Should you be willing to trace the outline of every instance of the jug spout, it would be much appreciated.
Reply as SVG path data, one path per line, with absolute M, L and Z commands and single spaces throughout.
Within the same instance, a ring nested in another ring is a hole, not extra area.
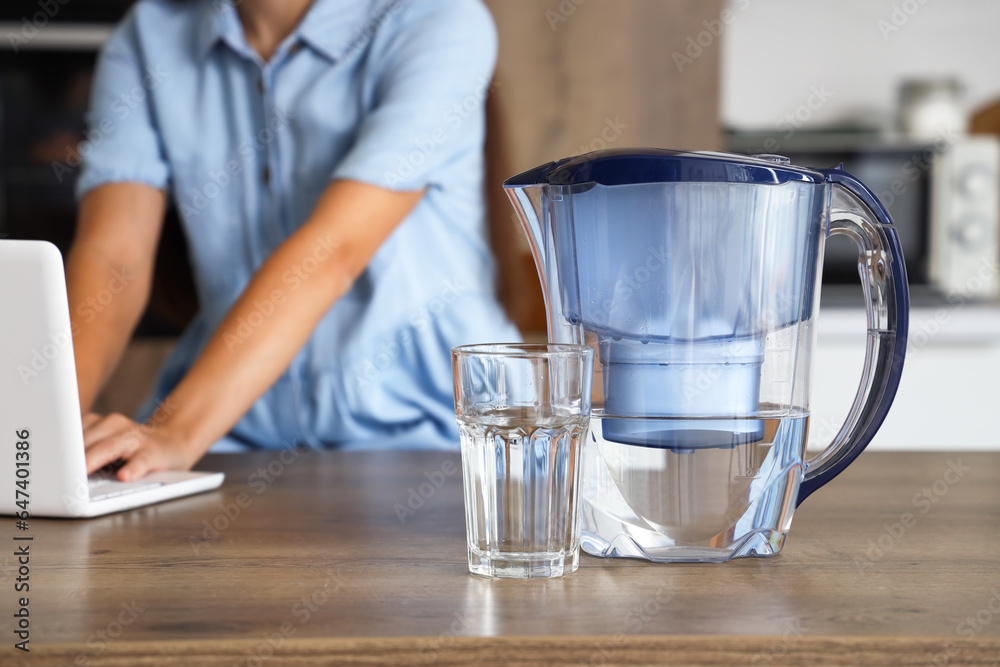
M 580 185 L 563 182 L 559 169 L 579 158 L 567 158 L 540 166 L 507 179 L 504 183 L 504 189 L 515 211 L 527 239 L 538 274 L 545 304 L 549 340 L 559 340 L 581 344 L 585 342 L 581 334 L 579 308 L 574 306 L 574 298 L 564 303 L 562 286 L 575 284 L 575 265 L 569 258 L 573 252 L 567 252 L 572 244 L 570 237 L 571 215 L 569 208 L 572 192 L 590 189 L 594 183 Z M 567 313 L 568 317 L 559 317 L 556 313 Z
M 537 268 L 543 292 L 547 302 L 548 288 L 546 278 L 546 269 L 544 220 L 545 220 L 544 191 L 548 186 L 541 184 L 530 184 L 520 185 L 512 183 L 518 178 L 507 180 L 504 185 L 505 191 L 513 207 L 528 241 L 531 252 Z

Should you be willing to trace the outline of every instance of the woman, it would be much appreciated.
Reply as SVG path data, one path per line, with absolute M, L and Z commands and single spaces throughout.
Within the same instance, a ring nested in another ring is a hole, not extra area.
M 142 0 L 111 36 L 100 57 L 92 100 L 90 140 L 77 187 L 81 198 L 78 232 L 66 265 L 70 304 L 84 304 L 118 275 L 129 285 L 100 311 L 71 308 L 89 472 L 124 458 L 118 477 L 125 482 L 156 469 L 188 469 L 207 451 L 237 451 L 302 443 L 343 448 L 454 447 L 455 439 L 449 349 L 454 344 L 518 337 L 493 296 L 493 265 L 485 240 L 482 194 L 483 102 L 495 59 L 496 38 L 488 13 L 478 0 Z M 154 256 L 169 191 L 185 228 L 201 309 L 162 372 L 141 426 L 122 416 L 86 414 L 120 357 L 148 299 Z

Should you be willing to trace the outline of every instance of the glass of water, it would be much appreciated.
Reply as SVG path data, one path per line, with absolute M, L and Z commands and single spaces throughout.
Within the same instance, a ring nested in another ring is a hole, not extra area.
M 593 348 L 567 344 L 486 344 L 453 347 L 456 414 L 461 434 L 469 567 L 473 573 L 490 577 L 519 578 L 552 577 L 574 572 L 578 568 L 580 539 L 578 514 L 582 444 L 587 436 L 590 418 Z

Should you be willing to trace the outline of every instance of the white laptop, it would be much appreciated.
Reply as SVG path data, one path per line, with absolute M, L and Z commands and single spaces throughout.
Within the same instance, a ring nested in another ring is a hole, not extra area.
M 0 481 L 0 514 L 13 515 L 27 510 L 29 517 L 91 517 L 126 510 L 217 488 L 225 478 L 222 473 L 168 471 L 152 473 L 141 479 L 124 484 L 109 474 L 87 476 L 70 318 L 62 259 L 57 247 L 44 241 L 0 240 Z

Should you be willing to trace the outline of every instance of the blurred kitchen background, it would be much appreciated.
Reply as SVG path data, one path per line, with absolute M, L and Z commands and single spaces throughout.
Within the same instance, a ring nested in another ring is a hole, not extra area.
M 872 447 L 887 449 L 1000 449 L 1000 432 L 990 427 L 1000 378 L 1000 200 L 1000 39 L 1000 3 L 984 0 L 843 0 L 837 3 L 782 0 L 487 0 L 500 33 L 500 60 L 488 107 L 488 194 L 491 200 L 491 233 L 500 264 L 500 291 L 507 309 L 528 338 L 544 338 L 544 317 L 534 264 L 499 185 L 505 177 L 547 161 L 606 147 L 651 146 L 787 155 L 794 163 L 827 167 L 841 162 L 875 190 L 890 209 L 903 241 L 912 288 L 911 340 L 897 402 Z M 65 250 L 71 242 L 76 211 L 72 191 L 94 58 L 111 27 L 131 3 L 127 0 L 4 0 L 0 7 L 0 235 L 49 239 Z M 831 440 L 849 409 L 863 364 L 865 327 L 855 254 L 842 238 L 828 248 L 811 408 L 814 445 Z M 161 246 L 153 298 L 134 342 L 97 408 L 129 413 L 140 403 L 174 338 L 196 310 L 179 225 L 171 213 Z

